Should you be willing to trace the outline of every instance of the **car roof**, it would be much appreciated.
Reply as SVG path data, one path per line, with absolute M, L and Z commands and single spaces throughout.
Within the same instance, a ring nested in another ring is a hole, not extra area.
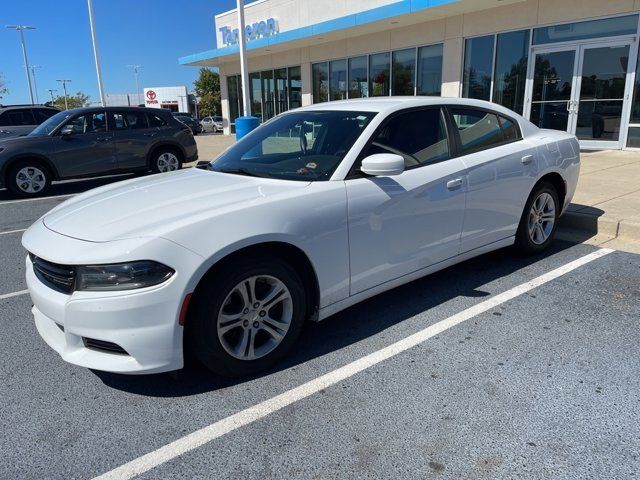
M 391 96 L 387 97 L 373 97 L 335 101 L 319 103 L 295 109 L 289 112 L 308 111 L 324 111 L 328 110 L 341 111 L 353 111 L 372 112 L 389 114 L 395 111 L 414 107 L 446 105 L 487 109 L 514 119 L 518 121 L 524 134 L 530 134 L 537 130 L 536 126 L 518 114 L 498 104 L 487 101 L 465 98 L 427 96 Z
M 0 110 L 22 109 L 27 108 L 43 108 L 57 110 L 59 109 L 57 107 L 41 104 L 20 104 L 4 105 L 0 104 Z

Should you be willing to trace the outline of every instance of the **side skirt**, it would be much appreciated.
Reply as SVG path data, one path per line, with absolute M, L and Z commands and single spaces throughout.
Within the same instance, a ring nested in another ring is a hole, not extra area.
M 489 252 L 512 245 L 515 243 L 515 235 L 481 247 L 480 247 L 443 261 L 408 274 L 358 293 L 345 299 L 322 308 L 319 310 L 316 321 L 320 321 L 340 311 L 385 291 L 389 290 L 456 264 Z

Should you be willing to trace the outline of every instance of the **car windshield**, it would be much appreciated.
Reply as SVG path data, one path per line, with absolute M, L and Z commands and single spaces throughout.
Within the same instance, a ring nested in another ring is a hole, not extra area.
M 59 125 L 72 115 L 74 113 L 68 110 L 57 113 L 45 121 L 29 133 L 28 136 L 45 136 L 49 134 Z
M 309 181 L 328 180 L 334 171 L 374 116 L 374 112 L 336 111 L 303 111 L 284 114 L 264 124 L 239 141 L 210 164 L 209 168 L 214 171 L 261 177 Z

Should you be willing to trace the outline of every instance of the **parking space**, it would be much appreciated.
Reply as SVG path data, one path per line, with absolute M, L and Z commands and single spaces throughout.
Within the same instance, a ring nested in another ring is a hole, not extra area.
M 640 389 L 637 320 L 640 316 L 640 256 L 619 251 L 596 257 L 597 247 L 558 241 L 543 257 L 520 258 L 508 248 L 462 264 L 385 293 L 307 328 L 293 355 L 275 369 L 255 378 L 236 381 L 215 378 L 196 365 L 175 375 L 123 376 L 91 371 L 66 364 L 39 338 L 32 320 L 29 295 L 6 296 L 24 290 L 24 252 L 20 245 L 21 230 L 68 196 L 113 179 L 97 179 L 54 188 L 55 197 L 18 203 L 0 197 L 0 321 L 0 395 L 3 399 L 0 478 L 91 478 L 112 470 L 113 478 L 130 478 L 140 471 L 145 478 L 512 478 L 517 471 L 524 478 L 632 478 L 640 468 Z M 317 380 L 348 372 L 325 386 Z M 399 345 L 391 356 L 379 356 L 391 345 Z M 544 276 L 569 264 L 555 279 Z M 414 345 L 406 342 L 419 334 L 424 336 Z M 302 397 L 296 387 L 310 385 Z M 150 453 L 141 463 L 128 463 Z

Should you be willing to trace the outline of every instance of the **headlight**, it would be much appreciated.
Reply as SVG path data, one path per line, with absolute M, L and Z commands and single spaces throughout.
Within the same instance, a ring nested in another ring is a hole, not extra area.
M 176 271 L 167 266 L 157 262 L 145 260 L 133 262 L 108 265 L 102 265 L 80 266 L 76 267 L 76 290 L 85 291 L 106 291 L 129 290 L 142 288 L 157 285 L 169 279 Z

